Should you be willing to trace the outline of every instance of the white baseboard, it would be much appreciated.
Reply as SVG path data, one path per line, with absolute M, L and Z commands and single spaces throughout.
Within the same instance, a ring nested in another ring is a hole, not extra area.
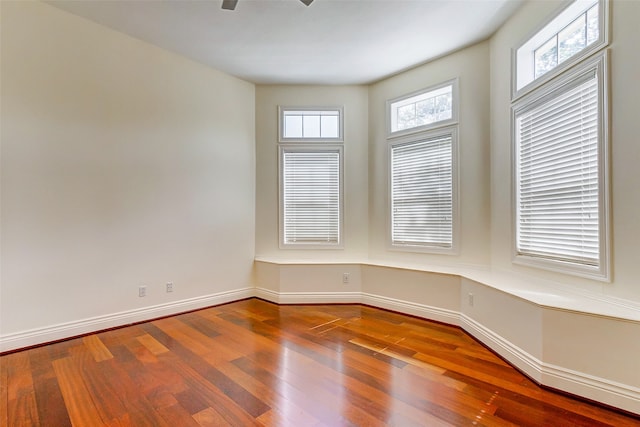
M 460 325 L 460 313 L 456 311 L 396 299 L 384 296 L 377 295 L 366 293 L 362 293 L 362 303 L 381 308 L 415 316 L 448 324 L 458 326 Z
M 298 292 L 300 293 L 288 292 L 280 293 L 275 291 L 263 288 L 256 288 L 255 292 L 255 296 L 275 303 L 284 304 L 311 304 L 334 303 L 360 303 L 368 305 L 445 323 L 450 324 L 458 325 L 460 316 L 458 312 L 421 304 L 414 303 L 372 294 L 356 292 L 328 293 L 320 292 Z
M 464 330 L 497 353 L 518 369 L 540 384 L 575 395 L 580 396 L 631 412 L 640 415 L 640 388 L 602 378 L 554 365 L 545 363 L 469 317 L 461 314 L 461 325 Z
M 355 292 L 277 292 L 263 288 L 255 288 L 255 296 L 275 303 L 284 304 L 334 304 L 338 303 L 343 304 L 352 304 L 361 303 L 361 292 Z
M 640 415 L 640 388 L 579 372 L 562 367 L 543 363 L 541 369 L 542 379 L 540 383 L 553 388 L 561 390 L 599 402 Z
M 0 336 L 0 352 L 4 352 L 32 346 L 98 331 L 189 311 L 252 297 L 254 296 L 254 288 L 247 288 L 228 291 L 137 309 L 79 320 L 21 332 Z
M 254 293 L 255 297 L 260 298 L 278 304 L 280 299 L 280 295 L 278 292 L 271 290 L 263 288 L 256 287 L 254 291 Z
M 469 334 L 490 348 L 517 368 L 534 380 L 541 383 L 542 361 L 522 349 L 478 322 L 464 314 L 461 314 L 461 322 L 460 326 Z

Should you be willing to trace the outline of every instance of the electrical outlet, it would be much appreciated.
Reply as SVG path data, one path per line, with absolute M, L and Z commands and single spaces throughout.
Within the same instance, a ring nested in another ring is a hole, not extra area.
M 173 282 L 167 282 L 166 285 L 166 293 L 173 292 L 174 286 Z
M 468 295 L 468 302 L 469 306 L 473 307 L 474 305 L 474 294 L 470 293 Z
M 349 283 L 350 277 L 350 273 L 345 273 L 347 272 L 343 273 L 342 280 L 344 284 L 345 284 Z
M 146 295 L 147 288 L 144 284 L 143 286 L 139 286 L 139 297 L 145 297 Z

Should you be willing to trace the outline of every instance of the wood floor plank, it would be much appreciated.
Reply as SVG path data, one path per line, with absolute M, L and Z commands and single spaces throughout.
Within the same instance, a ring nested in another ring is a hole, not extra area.
M 185 324 L 181 322 L 176 318 L 165 318 L 157 321 L 153 322 L 155 326 L 181 345 L 187 348 L 192 352 L 198 355 L 203 355 L 211 352 L 213 347 L 212 339 L 201 333 L 191 328 L 185 327 Z
M 156 355 L 168 352 L 169 350 L 151 336 L 147 334 L 141 336 L 138 336 L 136 339 L 149 350 L 152 354 Z
M 85 346 L 93 356 L 94 360 L 98 362 L 106 360 L 113 358 L 113 356 L 107 348 L 100 339 L 99 335 L 94 334 L 83 337 L 82 340 Z
M 8 383 L 9 379 L 8 370 L 10 363 L 10 359 L 8 355 L 4 357 L 0 357 L 0 426 L 9 425 L 8 420 L 9 411 L 8 410 Z
M 35 348 L 29 351 L 29 356 L 33 379 L 39 422 L 41 426 L 63 427 L 70 426 L 71 422 L 68 415 L 53 366 L 52 362 L 56 353 L 51 351 L 51 346 L 44 346 Z
M 45 378 L 41 379 L 37 378 L 34 382 L 36 397 L 36 401 L 38 413 L 39 425 L 43 426 L 62 427 L 71 426 L 71 423 L 58 382 L 57 378 Z
M 185 378 L 186 384 L 195 389 L 206 402 L 232 424 L 239 425 L 257 425 L 255 418 L 268 410 L 268 407 L 240 387 L 236 385 L 192 351 L 171 337 L 154 324 L 145 324 L 145 330 L 157 340 L 170 349 L 170 353 L 158 356 L 170 365 Z M 250 411 L 253 415 L 246 411 Z
M 7 421 L 8 425 L 22 425 L 26 426 L 39 424 L 39 416 L 35 396 L 35 391 L 29 354 L 23 353 L 16 353 L 7 357 L 6 364 L 6 374 L 3 374 L 7 381 L 2 383 L 3 389 L 7 391 L 2 393 L 6 396 L 6 405 Z
M 69 357 L 53 361 L 53 367 L 59 382 L 61 392 L 71 421 L 73 425 L 90 425 L 103 426 L 105 425 L 95 404 L 84 384 L 79 366 Z
M 172 360 L 172 363 L 175 368 L 183 372 L 188 379 L 187 382 L 189 387 L 193 389 L 202 398 L 219 414 L 224 418 L 225 422 L 230 425 L 253 426 L 258 426 L 260 423 L 232 399 L 205 378 L 202 377 L 187 364 L 181 361 Z
M 214 409 L 209 407 L 193 415 L 194 419 L 200 427 L 217 427 L 230 426 L 230 425 L 221 414 L 220 414 Z
M 299 355 L 305 356 L 314 361 L 321 361 L 322 364 L 311 369 L 304 368 L 295 370 L 295 366 L 291 362 L 287 363 L 288 375 L 284 375 L 282 369 L 275 369 L 272 374 L 278 376 L 278 383 L 287 382 L 294 384 L 302 382 L 307 390 L 306 384 L 313 384 L 319 381 L 319 377 L 310 379 L 305 373 L 333 369 L 342 374 L 351 373 L 340 377 L 339 383 L 346 388 L 345 393 L 349 393 L 352 399 L 362 398 L 361 401 L 368 402 L 366 406 L 368 411 L 372 410 L 375 403 L 370 399 L 375 395 L 378 402 L 389 403 L 390 397 L 386 390 L 379 390 L 385 385 L 384 381 L 379 382 L 372 378 L 361 373 L 359 369 L 340 368 L 341 363 L 329 363 L 320 358 L 314 358 L 312 354 L 305 352 Z M 278 366 L 271 357 L 276 357 L 266 352 L 262 352 L 252 357 L 258 366 Z M 403 407 L 403 413 L 414 414 L 413 407 L 401 400 L 394 399 L 394 407 Z M 431 415 L 416 411 L 416 419 L 421 420 L 429 419 Z M 321 410 L 318 416 L 325 422 L 332 424 L 340 420 L 322 418 L 325 414 Z M 307 395 L 297 396 L 300 405 L 308 404 L 305 399 Z M 295 398 L 295 393 L 290 392 L 286 395 L 291 399 Z M 439 425 L 432 419 L 428 423 L 432 425 Z M 314 403 L 309 410 L 318 410 Z M 292 381 L 297 377 L 304 379 L 302 380 Z M 327 406 L 332 406 L 333 402 L 329 402 Z M 363 389 L 367 391 L 361 393 Z M 381 418 L 386 417 L 381 414 Z M 253 371 L 252 375 L 257 374 Z M 317 412 L 312 412 L 317 415 Z
M 190 313 L 177 317 L 177 319 L 191 327 L 193 329 L 211 338 L 215 337 L 220 336 L 220 332 L 216 329 L 214 324 L 206 319 L 199 316 L 195 313 Z
M 152 403 L 154 395 L 158 388 L 166 389 L 172 392 L 183 390 L 184 386 L 181 378 L 171 371 L 166 372 L 173 374 L 164 378 L 163 374 L 149 373 L 149 368 L 138 360 L 124 345 L 112 346 L 110 350 L 113 354 L 114 359 L 100 363 L 100 370 L 112 389 L 117 390 L 117 397 L 126 409 L 130 421 L 133 426 L 163 426 L 168 424 L 156 409 L 161 409 L 163 406 L 157 406 Z M 135 341 L 135 336 L 130 339 Z
M 8 379 L 7 384 L 7 395 L 9 401 L 15 400 L 25 394 L 29 394 L 33 392 L 33 381 L 31 368 L 28 354 L 24 353 L 16 353 L 9 356 L 7 362 L 7 375 Z
M 422 369 L 429 370 L 440 373 L 446 372 L 446 370 L 433 365 L 428 364 L 410 356 L 396 352 L 386 346 L 381 345 L 369 340 L 369 341 L 359 338 L 355 338 L 349 341 L 349 342 L 377 353 L 385 355 L 390 357 L 418 367 Z
M 265 384 L 274 384 L 278 389 L 278 393 L 288 401 L 292 402 L 298 407 L 302 408 L 316 418 L 322 423 L 329 426 L 348 425 L 354 425 L 344 415 L 341 411 L 336 411 L 334 406 L 328 405 L 325 400 L 319 400 L 308 390 L 306 382 L 302 383 L 297 383 L 293 376 L 289 377 L 284 370 L 281 370 L 266 362 L 271 359 L 268 354 L 260 353 L 256 353 L 250 358 L 242 358 L 232 362 L 244 371 L 258 379 Z M 267 370 L 262 368 L 267 366 Z
M 175 427 L 198 427 L 199 425 L 195 419 L 179 404 L 173 404 L 175 405 L 165 406 L 159 407 L 157 410 L 161 417 L 166 421 L 168 425 Z
M 312 425 L 319 425 L 319 420 L 287 398 L 279 393 L 277 384 L 265 384 L 240 369 L 232 363 L 224 363 L 217 366 L 219 370 L 239 384 L 245 389 L 254 395 L 259 396 L 271 409 L 258 417 L 258 420 L 266 424 L 272 423 L 277 419 L 281 426 L 286 424 L 303 426 Z
M 35 399 L 35 395 L 34 391 L 29 393 L 22 393 L 13 399 L 9 400 L 7 405 L 8 419 L 8 425 L 15 426 L 30 426 L 39 425 L 39 418 Z
M 205 356 L 212 360 L 220 360 L 222 364 L 227 361 L 230 361 L 247 354 L 247 348 L 246 343 L 239 342 L 238 340 L 226 335 L 213 338 L 211 342 L 212 346 L 209 353 Z
M 521 385 L 521 381 L 523 380 L 523 376 L 516 371 L 511 372 L 512 378 L 505 379 L 484 371 L 476 367 L 472 368 L 465 364 L 460 362 L 451 362 L 441 356 L 437 357 L 428 354 L 418 353 L 415 357 L 420 360 L 430 364 L 447 369 L 446 375 L 453 373 L 457 373 L 467 377 L 477 379 L 501 386 L 507 389 L 526 393 L 526 387 Z
M 386 413 L 381 410 L 375 412 L 373 405 L 364 405 L 365 400 L 368 404 L 370 399 L 363 399 L 345 398 L 345 391 L 342 386 L 347 379 L 346 374 L 301 355 L 297 360 L 290 358 L 287 365 L 288 376 L 292 376 L 290 382 L 303 382 L 305 386 L 305 391 L 308 395 L 313 396 L 315 402 L 320 401 L 326 407 L 331 408 L 340 407 L 344 418 L 355 425 L 383 426 Z
M 562 395 L 551 393 L 541 389 L 526 379 L 517 392 L 500 387 L 493 383 L 489 383 L 472 378 L 463 378 L 458 374 L 453 375 L 468 384 L 464 393 L 476 395 L 480 399 L 493 400 L 500 408 L 505 407 L 527 408 L 527 413 L 554 414 L 563 413 L 584 415 L 589 419 L 586 425 L 607 425 L 623 427 L 640 426 L 640 420 L 635 420 L 611 411 L 606 411 L 584 402 L 573 399 L 569 399 Z M 540 407 L 544 407 L 544 411 L 538 412 Z
M 144 335 L 144 331 L 140 327 L 140 325 L 132 325 L 125 328 L 120 328 L 111 330 L 103 331 L 100 335 L 101 340 L 105 346 L 109 349 L 114 346 L 118 346 L 135 339 L 140 336 Z
M 640 427 L 640 419 L 542 389 L 458 328 L 361 305 L 278 305 L 253 298 L 0 356 L 0 426 L 97 426 L 120 427 L 285 426 L 310 427 L 359 426 L 436 427 L 457 426 L 547 426 Z
M 209 408 L 208 403 L 197 393 L 192 389 L 187 388 L 183 391 L 174 395 L 178 403 L 191 415 L 196 414 L 204 410 Z
M 167 379 L 161 374 L 155 372 L 155 366 L 151 367 L 147 359 L 139 354 L 135 354 L 146 348 L 136 341 L 132 341 L 120 346 L 112 347 L 112 351 L 117 361 L 117 364 L 106 364 L 105 370 L 117 371 L 121 369 L 124 374 L 119 376 L 118 380 L 128 395 L 128 399 L 134 399 L 140 396 L 145 396 L 152 391 L 166 383 Z M 177 380 L 176 384 L 180 385 L 179 378 L 173 378 L 173 380 Z M 152 353 L 148 352 L 145 356 L 149 356 Z
M 86 364 L 83 368 L 82 374 L 83 382 L 89 394 L 94 402 L 100 402 L 95 406 L 101 418 L 106 423 L 110 423 L 122 419 L 128 411 L 122 399 L 121 390 L 115 388 L 106 374 L 108 371 L 103 368 L 104 363 L 95 363 L 93 364 Z
M 463 424 L 470 422 L 470 416 L 476 414 L 473 408 L 466 399 L 459 395 L 457 399 L 452 400 L 448 399 L 444 390 L 439 387 L 434 390 L 434 386 L 428 387 L 422 387 L 415 385 L 415 381 L 407 381 L 408 377 L 406 375 L 403 381 L 400 379 L 401 373 L 405 372 L 404 369 L 398 369 L 398 374 L 394 375 L 393 382 L 402 386 L 391 387 L 388 382 L 382 382 L 365 373 L 359 369 L 348 366 L 344 370 L 346 375 L 362 383 L 382 391 L 386 394 L 392 396 L 397 400 L 417 408 L 425 412 L 436 416 L 456 425 Z

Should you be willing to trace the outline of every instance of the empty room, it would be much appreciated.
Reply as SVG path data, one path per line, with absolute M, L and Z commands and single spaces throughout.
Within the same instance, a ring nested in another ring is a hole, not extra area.
M 640 426 L 640 54 L 640 0 L 1 0 L 0 5 L 0 426 Z

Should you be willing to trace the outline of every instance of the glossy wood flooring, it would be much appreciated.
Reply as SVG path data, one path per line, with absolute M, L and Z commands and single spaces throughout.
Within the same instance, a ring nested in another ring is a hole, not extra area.
M 0 357 L 1 392 L 0 424 L 11 426 L 291 426 L 511 426 L 639 426 L 638 420 L 541 389 L 459 329 L 358 305 L 278 306 L 255 298 L 10 354 Z

